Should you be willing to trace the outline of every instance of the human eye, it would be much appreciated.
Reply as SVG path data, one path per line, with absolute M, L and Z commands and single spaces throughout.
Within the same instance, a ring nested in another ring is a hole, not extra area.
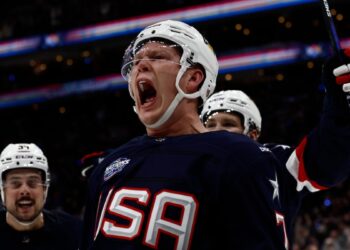
M 237 127 L 237 124 L 233 122 L 224 122 L 223 125 L 223 127 L 232 128 L 233 127 Z
M 22 181 L 18 180 L 11 180 L 9 181 L 5 184 L 7 188 L 8 187 L 12 189 L 16 189 L 20 188 L 21 184 L 22 186 Z
M 153 61 L 160 60 L 164 60 L 165 58 L 162 54 L 156 53 L 158 54 L 154 54 L 149 57 L 150 60 Z
M 42 181 L 38 179 L 29 179 L 27 182 L 27 184 L 29 187 L 34 189 L 38 187 L 43 185 Z
M 212 128 L 216 127 L 216 124 L 213 122 L 207 122 L 206 124 L 206 128 Z

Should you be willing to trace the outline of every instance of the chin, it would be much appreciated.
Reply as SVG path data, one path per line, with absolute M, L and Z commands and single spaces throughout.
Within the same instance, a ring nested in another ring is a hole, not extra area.
M 153 124 L 159 120 L 161 116 L 156 116 L 152 114 L 153 115 L 149 114 L 140 114 L 139 117 L 140 121 L 144 124 L 149 124 L 147 125 Z

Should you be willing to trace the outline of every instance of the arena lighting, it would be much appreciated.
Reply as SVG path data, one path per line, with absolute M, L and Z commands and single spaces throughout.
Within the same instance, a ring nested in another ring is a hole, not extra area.
M 242 0 L 240 1 L 226 1 L 213 4 L 205 4 L 186 8 L 178 9 L 172 12 L 168 11 L 143 16 L 135 17 L 107 23 L 69 31 L 63 34 L 62 39 L 63 39 L 62 44 L 67 45 L 74 43 L 79 43 L 92 41 L 129 34 L 138 32 L 146 26 L 163 20 L 172 19 L 180 20 L 188 23 L 203 22 L 214 19 L 219 19 L 239 15 L 266 11 L 268 10 L 289 7 L 294 5 L 318 2 L 314 0 Z
M 13 41 L 0 42 L 0 58 L 23 54 L 31 53 L 37 51 L 40 47 L 41 41 L 41 37 L 37 36 L 35 37 L 12 40 Z
M 264 68 L 276 66 L 285 64 L 289 64 L 301 61 L 310 60 L 326 57 L 329 53 L 329 45 L 326 43 L 316 43 L 318 44 L 304 45 L 299 44 L 291 45 L 283 45 L 283 47 L 277 48 L 265 49 L 232 55 L 224 56 L 219 58 L 219 73 L 224 74 L 230 72 L 234 72 L 253 69 Z M 347 44 L 342 43 L 344 49 L 350 46 L 345 46 Z
M 260 69 L 285 64 L 289 64 L 300 61 L 305 61 L 329 56 L 330 51 L 327 44 L 321 44 L 301 45 L 296 45 L 283 48 L 277 48 L 254 51 L 232 55 L 223 56 L 218 58 L 219 64 L 219 74 L 224 74 L 230 72 L 234 72 L 251 69 Z M 115 74 L 95 78 L 58 84 L 48 85 L 44 87 L 36 88 L 24 91 L 18 91 L 0 95 L 0 109 L 31 104 L 35 103 L 39 103 L 53 99 L 88 92 L 105 91 L 109 91 L 118 89 L 127 88 L 127 84 L 121 75 Z M 350 37 L 342 41 L 342 45 L 348 45 L 343 48 L 350 48 Z
M 83 43 L 115 37 L 121 36 L 132 33 L 136 33 L 148 25 L 162 20 L 171 19 L 181 20 L 190 23 L 203 22 L 214 19 L 220 19 L 233 16 L 259 12 L 275 9 L 318 2 L 317 0 L 242 0 L 240 1 L 225 1 L 213 4 L 205 4 L 184 8 L 178 9 L 174 11 L 167 11 L 141 16 L 134 17 L 100 24 L 72 30 L 44 35 L 5 42 L 0 42 L 0 58 L 33 52 L 46 49 L 74 44 Z
M 292 48 L 282 49 L 273 49 L 265 51 L 252 52 L 219 58 L 219 73 L 222 74 L 229 72 L 233 72 L 251 69 L 261 68 L 265 68 L 271 66 L 275 66 L 279 64 L 283 64 L 292 63 L 298 61 L 302 51 L 302 48 L 296 46 Z
M 127 87 L 125 80 L 123 79 L 121 75 L 107 75 L 103 76 L 84 80 L 69 82 L 61 84 L 53 84 L 47 85 L 43 87 L 33 88 L 28 90 L 20 91 L 13 92 L 0 95 L 0 109 L 12 107 L 19 106 L 27 105 L 35 103 L 41 103 L 53 99 L 67 96 L 77 94 L 81 94 L 87 92 L 106 91 L 115 90 L 119 88 L 123 88 Z

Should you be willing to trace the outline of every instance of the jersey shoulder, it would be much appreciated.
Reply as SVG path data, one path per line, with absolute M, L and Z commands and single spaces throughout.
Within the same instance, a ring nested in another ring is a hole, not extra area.
M 264 143 L 263 146 L 269 149 L 281 164 L 284 166 L 294 151 L 296 147 L 292 147 L 288 145 L 283 144 L 271 143 Z
M 236 155 L 240 157 L 247 157 L 253 154 L 256 156 L 264 154 L 270 154 L 271 150 L 258 142 L 251 139 L 244 135 L 225 131 L 219 131 L 213 132 L 205 133 L 203 138 L 206 142 L 205 141 L 205 146 L 209 146 L 212 150 L 221 151 L 227 154 Z
M 219 131 L 215 132 L 203 133 L 199 142 L 200 147 L 208 154 L 211 154 L 224 164 L 225 171 L 234 175 L 237 174 L 241 175 L 254 173 L 254 174 L 265 171 L 265 170 L 269 172 L 273 169 L 276 168 L 279 163 L 269 148 L 251 139 L 244 135 L 234 133 L 225 131 Z

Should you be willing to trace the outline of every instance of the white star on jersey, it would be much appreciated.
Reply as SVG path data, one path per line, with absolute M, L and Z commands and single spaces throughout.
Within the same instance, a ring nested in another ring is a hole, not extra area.
M 271 184 L 272 185 L 274 190 L 273 193 L 273 201 L 277 196 L 278 202 L 279 200 L 279 187 L 278 182 L 277 175 L 275 172 L 275 180 L 269 180 Z

